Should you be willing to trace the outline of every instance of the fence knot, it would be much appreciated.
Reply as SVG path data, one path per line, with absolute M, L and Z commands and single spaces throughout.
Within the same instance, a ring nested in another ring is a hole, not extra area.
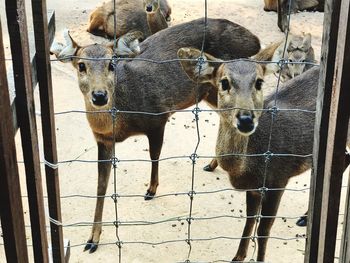
M 201 56 L 197 58 L 197 63 L 199 67 L 203 67 L 201 66 L 205 63 L 205 59 L 203 55 L 201 55 Z
M 191 239 L 186 239 L 185 242 L 189 245 L 191 246 Z M 191 262 L 188 260 L 184 261 L 187 262 Z
M 271 151 L 268 151 L 264 153 L 265 161 L 265 162 L 269 162 L 272 158 L 274 155 Z
M 117 245 L 120 250 L 122 247 L 123 242 L 121 241 L 116 241 L 116 245 Z
M 276 116 L 279 110 L 279 108 L 275 106 L 274 106 L 268 109 L 269 114 L 270 113 L 274 116 Z
M 190 263 L 190 260 L 188 259 L 183 262 L 185 263 Z M 187 241 L 187 240 L 185 241 L 189 244 Z
M 190 155 L 190 158 L 193 164 L 195 164 L 197 159 L 198 159 L 198 155 L 195 153 L 194 153 Z
M 116 157 L 112 157 L 111 160 L 112 165 L 114 169 L 117 168 L 117 163 L 119 163 L 119 159 Z
M 264 195 L 269 189 L 268 188 L 264 186 L 265 187 L 261 187 L 257 190 L 262 194 L 260 195 Z
M 195 116 L 195 121 L 198 121 L 199 119 L 199 114 L 201 111 L 202 110 L 198 107 L 195 107 L 192 111 L 192 112 Z
M 119 114 L 119 110 L 115 107 L 113 107 L 113 108 L 109 110 L 109 112 L 114 120 L 115 118 L 116 120 L 117 114 L 118 112 Z
M 115 193 L 111 195 L 111 198 L 115 201 L 113 202 L 117 202 L 117 199 L 121 197 L 116 193 Z
M 193 197 L 196 193 L 196 192 L 192 190 L 188 192 L 188 196 L 192 199 Z
M 190 217 L 186 218 L 187 223 L 190 224 L 191 224 L 191 222 L 195 219 L 193 217 Z
M 114 220 L 113 225 L 118 228 L 120 224 L 120 222 L 119 221 L 115 221 Z
M 286 59 L 283 58 L 281 59 L 277 62 L 277 64 L 279 67 L 281 69 L 290 62 Z

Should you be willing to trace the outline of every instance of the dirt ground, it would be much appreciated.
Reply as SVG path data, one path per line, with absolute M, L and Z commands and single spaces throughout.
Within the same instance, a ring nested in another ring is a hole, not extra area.
M 245 216 L 245 193 L 228 190 L 216 193 L 195 195 L 192 216 L 198 218 L 223 216 L 235 216 L 239 218 L 221 217 L 209 220 L 193 220 L 191 227 L 191 237 L 195 239 L 214 239 L 208 241 L 193 241 L 189 259 L 193 262 L 215 262 L 231 260 L 238 246 L 245 219 L 238 217 Z M 186 260 L 189 252 L 189 247 L 185 241 L 188 233 L 188 223 L 184 220 L 178 220 L 147 226 L 120 226 L 119 231 L 120 239 L 126 243 L 122 245 L 122 263 L 155 263 L 182 262 Z M 309 191 L 304 189 L 309 187 L 309 172 L 291 180 L 287 187 L 299 191 L 285 191 L 274 226 L 268 244 L 266 261 L 283 263 L 303 262 L 305 241 L 303 237 L 307 229 L 295 226 L 296 219 L 306 211 Z M 208 17 L 225 18 L 245 26 L 260 38 L 261 42 L 265 46 L 284 37 L 276 25 L 277 14 L 263 12 L 263 0 L 222 0 L 208 2 Z M 57 142 L 59 160 L 97 160 L 97 147 L 84 114 L 73 113 L 56 116 Z M 119 221 L 159 221 L 189 216 L 189 197 L 185 195 L 172 195 L 145 202 L 142 197 L 120 198 L 118 204 Z M 63 28 L 69 28 L 80 45 L 102 40 L 88 34 L 85 30 L 90 12 L 98 5 L 100 1 L 54 0 L 47 0 L 48 8 L 56 10 L 56 36 L 61 41 Z M 72 244 L 70 262 L 118 262 L 118 249 L 116 245 L 116 231 L 114 225 L 104 226 L 101 238 L 101 245 L 95 253 L 90 254 L 82 250 L 90 234 L 90 226 L 68 226 L 64 228 L 64 236 Z M 189 155 L 194 151 L 197 141 L 196 131 L 192 113 L 177 113 L 170 118 L 166 128 L 165 137 L 161 158 Z M 76 73 L 71 65 L 53 61 L 52 65 L 55 111 L 84 110 L 83 98 L 78 88 Z M 59 165 L 61 195 L 96 195 L 97 175 L 97 166 L 93 163 L 74 162 Z M 162 195 L 169 193 L 188 192 L 191 186 L 192 166 L 190 159 L 172 159 L 160 162 L 160 184 L 157 194 Z M 144 194 L 149 181 L 150 171 L 150 162 L 119 162 L 117 170 L 117 189 L 119 194 Z M 291 31 L 295 33 L 308 32 L 312 33 L 312 44 L 315 50 L 317 60 L 319 60 L 323 23 L 323 14 L 302 12 L 291 16 Z M 79 222 L 92 222 L 95 204 L 95 198 L 62 198 L 62 212 L 63 224 L 67 225 Z M 200 158 L 195 166 L 195 175 L 194 188 L 196 192 L 210 192 L 222 189 L 231 189 L 226 173 L 220 168 L 213 173 L 204 172 L 202 168 L 210 159 Z M 202 156 L 215 155 L 214 150 L 218 124 L 218 116 L 214 113 L 200 113 L 199 123 L 201 140 L 197 154 Z M 169 0 L 173 10 L 171 26 L 204 16 L 204 0 Z M 130 138 L 116 147 L 116 153 L 119 159 L 148 159 L 148 142 L 144 136 Z M 103 218 L 103 222 L 112 222 L 116 219 L 114 204 L 111 198 L 107 198 Z M 254 245 L 252 241 L 246 259 L 257 258 Z M 114 182 L 112 175 L 106 195 L 113 194 Z M 265 81 L 272 87 L 276 85 L 276 78 L 272 76 Z M 139 244 L 131 244 L 135 241 L 161 243 L 157 245 Z M 0 263 L 4 258 L 3 246 L 0 246 Z M 16 135 L 16 141 L 20 152 L 20 136 Z M 163 243 L 170 240 L 184 240 L 176 243 Z M 31 244 L 30 231 L 28 227 L 28 243 Z M 37 102 L 35 111 L 40 112 L 40 106 Z M 22 195 L 26 195 L 23 177 L 23 186 Z M 23 166 L 20 163 L 20 172 L 24 175 Z M 230 237 L 231 239 L 215 239 L 217 237 Z M 38 121 L 39 133 L 41 137 L 40 121 Z M 28 216 L 28 209 L 26 204 L 25 211 Z M 208 108 L 204 103 L 200 107 Z M 32 255 L 31 246 L 28 251 Z M 18 159 L 22 160 L 20 153 Z

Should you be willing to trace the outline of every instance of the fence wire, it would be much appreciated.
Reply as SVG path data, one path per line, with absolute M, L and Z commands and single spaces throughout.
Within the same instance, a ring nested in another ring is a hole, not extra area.
M 85 160 L 77 159 L 65 160 L 55 163 L 51 163 L 44 159 L 43 163 L 53 169 L 57 169 L 61 165 L 72 163 L 110 163 L 112 167 L 113 179 L 113 195 L 90 195 L 74 194 L 61 196 L 62 199 L 75 198 L 87 198 L 91 199 L 104 198 L 110 198 L 114 202 L 115 221 L 65 223 L 55 220 L 48 215 L 50 222 L 65 227 L 83 227 L 101 223 L 103 227 L 115 227 L 115 234 L 116 240 L 113 242 L 99 243 L 99 246 L 116 245 L 118 249 L 118 263 L 123 262 L 123 245 L 139 245 L 156 246 L 175 243 L 185 243 L 189 246 L 185 261 L 178 261 L 185 263 L 195 263 L 200 261 L 191 261 L 193 247 L 191 243 L 218 240 L 235 240 L 248 239 L 254 241 L 254 248 L 250 260 L 255 257 L 257 247 L 256 240 L 264 238 L 287 241 L 294 240 L 305 240 L 306 235 L 298 235 L 294 237 L 286 238 L 275 236 L 257 236 L 257 227 L 260 220 L 265 218 L 288 219 L 296 219 L 301 216 L 264 216 L 261 211 L 264 195 L 269 191 L 280 191 L 303 192 L 308 191 L 309 187 L 297 189 L 291 188 L 267 188 L 265 184 L 269 166 L 271 159 L 277 157 L 290 158 L 288 157 L 310 158 L 313 154 L 285 153 L 273 153 L 270 148 L 273 131 L 274 119 L 277 112 L 300 112 L 315 115 L 315 111 L 296 108 L 292 109 L 282 109 L 277 107 L 277 96 L 281 82 L 282 69 L 278 74 L 273 107 L 266 109 L 255 109 L 255 111 L 271 113 L 271 119 L 268 144 L 264 153 L 245 154 L 229 153 L 222 155 L 212 156 L 208 155 L 202 156 L 197 153 L 201 141 L 199 124 L 200 114 L 204 112 L 213 112 L 230 111 L 241 108 L 217 109 L 200 109 L 199 104 L 199 79 L 195 84 L 196 99 L 194 109 L 174 110 L 162 112 L 128 111 L 118 109 L 114 100 L 114 106 L 111 110 L 101 111 L 74 110 L 55 112 L 56 116 L 71 114 L 98 114 L 105 113 L 110 114 L 112 121 L 114 142 L 116 137 L 115 124 L 119 114 L 136 114 L 152 116 L 159 116 L 177 113 L 190 113 L 194 115 L 196 134 L 196 144 L 192 153 L 179 156 L 171 156 L 154 160 L 142 159 L 124 159 L 118 158 L 114 146 L 111 159 L 103 160 Z M 189 207 L 187 216 L 180 216 L 159 220 L 150 221 L 144 220 L 135 221 L 121 220 L 118 207 L 118 200 L 122 198 L 144 198 L 146 195 L 136 194 L 119 194 L 117 182 L 118 176 L 117 167 L 120 162 L 158 162 L 176 159 L 190 159 L 192 168 L 190 189 L 186 192 L 175 192 L 154 196 L 153 199 L 169 197 L 189 196 Z M 227 188 L 209 191 L 196 191 L 195 186 L 196 175 L 195 170 L 197 159 L 210 159 L 230 156 L 249 157 L 265 157 L 265 163 L 263 185 L 256 189 L 241 189 Z M 226 191 L 245 192 L 259 192 L 261 196 L 258 214 L 253 216 L 233 215 L 219 215 L 211 217 L 197 217 L 193 215 L 194 200 L 195 196 L 221 193 Z M 197 221 L 209 221 L 222 218 L 235 219 L 256 219 L 254 232 L 251 236 L 243 237 L 216 236 L 205 238 L 193 238 L 192 233 L 192 225 Z M 174 240 L 164 240 L 160 242 L 136 241 L 125 241 L 120 238 L 119 227 L 146 226 L 164 224 L 174 222 L 187 222 L 187 233 L 186 238 Z M 206 40 L 207 30 L 208 6 L 206 0 L 204 0 L 204 19 L 203 38 L 200 59 L 177 59 L 157 60 L 141 58 L 129 58 L 113 56 L 112 61 L 115 66 L 120 61 L 141 61 L 158 64 L 175 63 L 182 61 L 196 61 L 198 65 L 198 76 L 200 76 L 203 64 L 204 44 Z M 210 61 L 214 63 L 230 63 L 240 61 L 246 61 L 263 64 L 274 63 L 281 69 L 289 64 L 302 64 L 318 66 L 315 61 L 293 62 L 284 59 L 287 46 L 287 40 L 289 34 L 292 0 L 289 0 L 288 20 L 282 59 L 277 61 L 260 61 L 250 58 Z M 100 60 L 110 60 L 112 59 L 70 56 L 62 59 L 51 59 L 52 62 L 69 59 Z M 116 32 L 117 28 L 117 15 L 114 11 L 114 44 L 112 49 L 116 50 L 117 40 Z M 70 245 L 70 247 L 84 247 L 87 243 Z M 232 262 L 225 260 L 216 260 L 210 262 Z M 116 0 L 113 0 L 114 10 L 116 10 Z M 115 84 L 118 81 L 115 69 Z

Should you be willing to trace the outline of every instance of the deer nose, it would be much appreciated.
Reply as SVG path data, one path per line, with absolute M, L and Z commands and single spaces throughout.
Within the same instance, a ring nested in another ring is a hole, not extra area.
M 237 125 L 238 130 L 243 133 L 248 133 L 253 131 L 255 127 L 254 126 L 253 120 L 254 116 L 250 114 L 249 115 L 247 114 L 242 115 L 238 114 L 237 117 L 238 120 Z
M 105 91 L 93 91 L 92 94 L 92 100 L 93 104 L 98 106 L 102 106 L 107 104 L 108 100 L 107 92 Z
M 148 12 L 152 12 L 152 8 L 153 10 L 152 5 L 147 5 L 146 8 L 147 13 Z

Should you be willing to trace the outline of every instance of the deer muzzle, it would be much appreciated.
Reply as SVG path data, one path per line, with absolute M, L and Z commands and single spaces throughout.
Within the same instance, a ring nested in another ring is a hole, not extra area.
M 252 114 L 239 114 L 235 117 L 237 117 L 237 128 L 241 134 L 250 135 L 255 129 L 255 125 L 253 119 L 254 119 L 254 115 Z
M 152 12 L 153 8 L 152 5 L 147 5 L 146 8 L 147 13 L 148 12 Z
M 92 103 L 96 106 L 103 106 L 107 104 L 108 102 L 108 96 L 107 91 L 93 91 L 92 94 Z

